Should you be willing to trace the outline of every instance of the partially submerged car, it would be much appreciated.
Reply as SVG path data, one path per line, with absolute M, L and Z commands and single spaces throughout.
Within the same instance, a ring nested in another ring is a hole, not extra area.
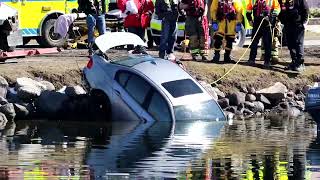
M 133 54 L 127 54 L 111 59 L 106 55 L 106 51 L 113 47 L 129 44 L 144 46 L 145 44 L 139 37 L 131 33 L 121 32 L 116 32 L 112 33 L 108 33 L 99 37 L 95 41 L 99 49 L 90 59 L 87 65 L 84 69 L 84 78 L 88 85 L 92 96 L 96 98 L 96 105 L 102 108 L 107 115 L 109 119 L 120 120 L 141 120 L 145 122 L 165 121 L 174 122 L 181 120 L 186 121 L 198 120 L 225 121 L 226 119 L 224 114 L 220 107 L 210 94 L 190 75 L 177 64 L 167 60 L 153 57 L 149 55 Z

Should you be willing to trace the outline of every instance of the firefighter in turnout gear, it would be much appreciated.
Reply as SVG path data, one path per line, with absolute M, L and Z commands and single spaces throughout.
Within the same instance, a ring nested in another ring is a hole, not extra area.
M 199 54 L 202 56 L 202 60 L 205 61 L 207 60 L 207 53 L 209 47 L 208 43 L 209 35 L 208 25 L 207 12 L 207 4 L 206 0 L 182 0 L 180 4 L 179 3 L 179 8 L 185 10 L 186 14 L 186 20 L 185 27 L 186 35 L 189 36 L 189 46 L 192 57 L 193 60 L 197 60 L 196 59 Z
M 287 45 L 290 52 L 291 57 L 292 61 L 287 68 L 288 70 L 299 71 L 304 70 L 304 39 L 305 25 L 308 20 L 309 8 L 306 0 L 279 0 L 281 7 L 281 12 L 279 18 L 282 24 L 284 24 L 285 33 L 287 38 Z
M 242 20 L 242 3 L 238 0 L 213 0 L 211 6 L 210 10 L 212 21 L 212 28 L 214 32 L 213 39 L 214 37 L 214 46 L 215 54 L 213 58 L 213 62 L 218 62 L 220 58 L 220 52 L 223 42 L 224 37 L 226 41 L 225 49 L 224 60 L 226 63 L 230 62 L 234 62 L 230 57 L 233 41 L 234 43 L 236 33 L 241 30 L 242 26 L 241 24 Z
M 264 53 L 264 68 L 270 68 L 271 66 L 270 61 L 271 57 L 272 41 L 272 30 L 275 26 L 277 17 L 279 14 L 281 9 L 278 0 L 248 0 L 247 9 L 247 13 L 246 15 L 248 20 L 253 27 L 253 31 L 252 34 L 255 35 L 256 33 L 256 37 L 254 38 L 250 47 L 251 49 L 249 59 L 248 61 L 249 65 L 254 65 L 257 53 L 258 44 L 261 37 L 265 48 Z

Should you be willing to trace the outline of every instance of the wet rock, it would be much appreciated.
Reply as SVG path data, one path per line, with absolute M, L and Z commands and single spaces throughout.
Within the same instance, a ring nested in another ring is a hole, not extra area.
M 86 94 L 86 92 L 82 87 L 77 85 L 77 86 L 70 87 L 66 87 L 65 92 L 65 94 L 69 96 L 70 97 L 75 97 L 77 96 Z
M 23 119 L 27 118 L 30 114 L 32 111 L 33 113 L 33 108 L 32 104 L 28 104 L 24 103 L 23 105 L 23 103 L 19 104 L 17 103 L 12 104 L 14 105 L 14 107 L 16 114 L 16 119 Z
M 8 90 L 9 85 L 5 78 L 4 79 L 1 75 L 0 78 L 0 97 L 1 97 L 5 98 L 7 93 L 7 88 Z
M 22 87 L 32 87 L 33 89 L 37 88 L 41 90 L 40 91 L 46 90 L 46 86 L 41 83 L 30 78 L 23 77 L 21 78 L 17 78 L 16 83 L 16 88 L 15 86 L 16 90 L 17 90 Z
M 240 103 L 244 103 L 245 101 L 246 94 L 241 92 L 237 92 L 232 94 L 229 96 L 229 99 L 230 105 L 238 106 Z
M 9 88 L 9 90 L 7 96 L 7 101 L 11 103 L 15 103 L 22 102 L 22 100 L 18 97 L 17 92 L 13 89 L 15 88 Z
M 36 103 L 36 107 L 37 111 L 41 113 L 45 113 L 50 114 L 50 116 L 60 111 L 64 108 L 63 104 L 69 99 L 67 95 L 65 94 L 53 91 L 43 91 L 40 96 L 37 100 Z M 58 115 L 57 113 L 56 115 Z
M 41 84 L 45 86 L 45 90 L 52 91 L 56 90 L 55 89 L 55 87 L 51 82 L 47 81 L 43 81 L 45 80 L 39 82 L 41 83 Z
M 256 91 L 254 87 L 248 87 L 247 90 L 248 88 L 248 93 L 251 94 L 256 94 Z
M 305 103 L 302 101 L 296 101 L 297 105 L 297 108 L 302 111 L 306 110 L 305 109 Z
M 3 105 L 8 103 L 7 99 L 4 98 L 0 96 L 0 105 Z
M 227 120 L 231 120 L 234 119 L 235 115 L 236 114 L 226 111 L 224 111 L 225 117 L 226 115 Z
M 291 117 L 297 117 L 297 116 L 301 115 L 301 112 L 298 108 L 294 107 L 290 107 L 288 110 L 288 115 Z
M 256 102 L 253 102 L 254 106 L 254 111 L 257 112 L 264 112 L 264 110 L 265 108 L 263 103 L 258 101 L 254 101 Z
M 245 100 L 251 102 L 256 101 L 256 96 L 252 94 L 247 94 Z
M 306 95 L 308 92 L 311 87 L 312 89 L 312 86 L 308 85 L 304 86 L 302 89 L 302 93 Z
M 247 100 L 244 104 L 244 107 L 250 110 L 254 110 L 255 104 L 252 102 L 248 102 Z
M 255 93 L 260 94 L 262 94 L 270 100 L 273 101 L 273 104 L 277 104 L 279 102 L 283 99 L 286 98 L 286 95 L 288 91 L 287 87 L 283 84 L 279 82 L 278 82 L 273 85 L 273 86 L 263 89 L 260 90 Z
M 5 115 L 6 114 L 4 114 L 0 112 L 0 130 L 3 130 L 5 127 L 8 121 Z
M 216 87 L 212 87 L 213 89 L 216 93 L 218 97 L 218 99 L 222 99 L 226 97 L 224 93 L 217 88 Z
M 214 88 L 209 84 L 203 81 L 200 81 L 200 83 L 206 90 L 213 98 L 214 99 L 217 101 L 218 100 L 218 96 Z M 66 90 L 67 92 L 67 89 Z
M 248 116 L 253 116 L 254 114 L 251 110 L 244 108 L 242 111 L 243 115 Z
M 34 99 L 40 96 L 41 92 L 41 89 L 36 86 L 21 86 L 23 87 L 19 87 L 17 91 L 17 96 L 22 100 L 26 102 L 29 102 Z
M 266 105 L 271 105 L 271 103 L 268 99 L 268 97 L 267 99 L 264 95 L 260 94 L 257 94 L 256 96 L 256 100 L 261 102 Z
M 258 117 L 261 117 L 262 115 L 262 113 L 261 112 L 257 112 L 254 114 Z
M 233 106 L 228 106 L 230 107 L 225 108 L 225 112 L 226 111 L 236 114 L 237 112 L 237 107 Z
M 239 92 L 248 93 L 247 87 L 243 85 L 241 85 L 239 89 L 241 91 Z
M 302 94 L 298 94 L 294 96 L 294 99 L 297 101 L 305 101 L 303 100 L 307 97 L 305 95 L 301 93 Z
M 229 99 L 225 98 L 221 99 L 220 100 L 219 98 L 218 103 L 221 107 L 223 109 L 227 108 L 228 106 L 229 108 Z
M 11 103 L 7 103 L 9 104 L 2 105 L 0 108 L 0 112 L 4 114 L 7 118 L 8 120 L 12 120 L 14 119 L 16 115 L 14 107 L 15 106 Z
M 292 98 L 294 97 L 295 93 L 293 91 L 290 91 L 287 93 L 287 97 Z
M 245 108 L 244 103 L 240 103 L 237 107 L 238 107 L 238 111 L 239 109 L 240 111 Z
M 279 109 L 282 110 L 286 110 L 290 107 L 288 102 L 282 102 L 278 104 Z

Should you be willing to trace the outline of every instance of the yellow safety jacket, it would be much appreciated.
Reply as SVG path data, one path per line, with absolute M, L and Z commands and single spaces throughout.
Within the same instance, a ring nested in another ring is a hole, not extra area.
M 279 0 L 265 0 L 266 2 L 266 7 L 270 9 L 270 13 L 272 13 L 278 15 L 280 13 L 281 9 L 280 5 L 278 1 Z M 253 10 L 255 5 L 256 5 L 257 1 L 258 0 L 248 0 L 246 9 L 247 11 L 247 13 L 252 13 Z
M 231 3 L 235 11 L 236 15 L 235 21 L 236 20 L 238 22 L 242 22 L 242 4 L 240 0 L 213 0 L 211 5 L 210 10 L 211 17 L 213 21 L 217 21 L 217 14 L 221 7 L 219 7 L 219 3 L 223 2 L 227 3 Z

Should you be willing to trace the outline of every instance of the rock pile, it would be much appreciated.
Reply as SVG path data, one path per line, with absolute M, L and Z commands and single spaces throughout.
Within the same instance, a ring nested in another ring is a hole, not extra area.
M 294 91 L 289 90 L 285 85 L 279 82 L 275 83 L 273 86 L 263 89 L 257 90 L 253 87 L 250 86 L 246 87 L 238 87 L 239 91 L 234 93 L 228 94 L 226 95 L 217 88 L 216 87 L 212 87 L 204 82 L 200 82 L 217 101 L 223 110 L 228 114 L 232 113 L 234 115 L 242 117 L 260 116 L 271 112 L 274 113 L 282 113 L 287 114 L 291 116 L 297 116 L 301 115 L 304 110 L 305 105 L 304 100 L 307 92 L 310 87 L 308 86 L 298 89 Z
M 6 121 L 34 118 L 57 118 L 61 119 L 70 118 L 84 118 L 90 114 L 90 107 L 89 109 L 90 99 L 85 90 L 81 86 L 65 87 L 57 91 L 53 84 L 51 82 L 40 80 L 35 80 L 23 77 L 17 79 L 15 84 L 10 87 L 5 78 L 0 76 L 0 129 L 2 124 L 5 124 Z

